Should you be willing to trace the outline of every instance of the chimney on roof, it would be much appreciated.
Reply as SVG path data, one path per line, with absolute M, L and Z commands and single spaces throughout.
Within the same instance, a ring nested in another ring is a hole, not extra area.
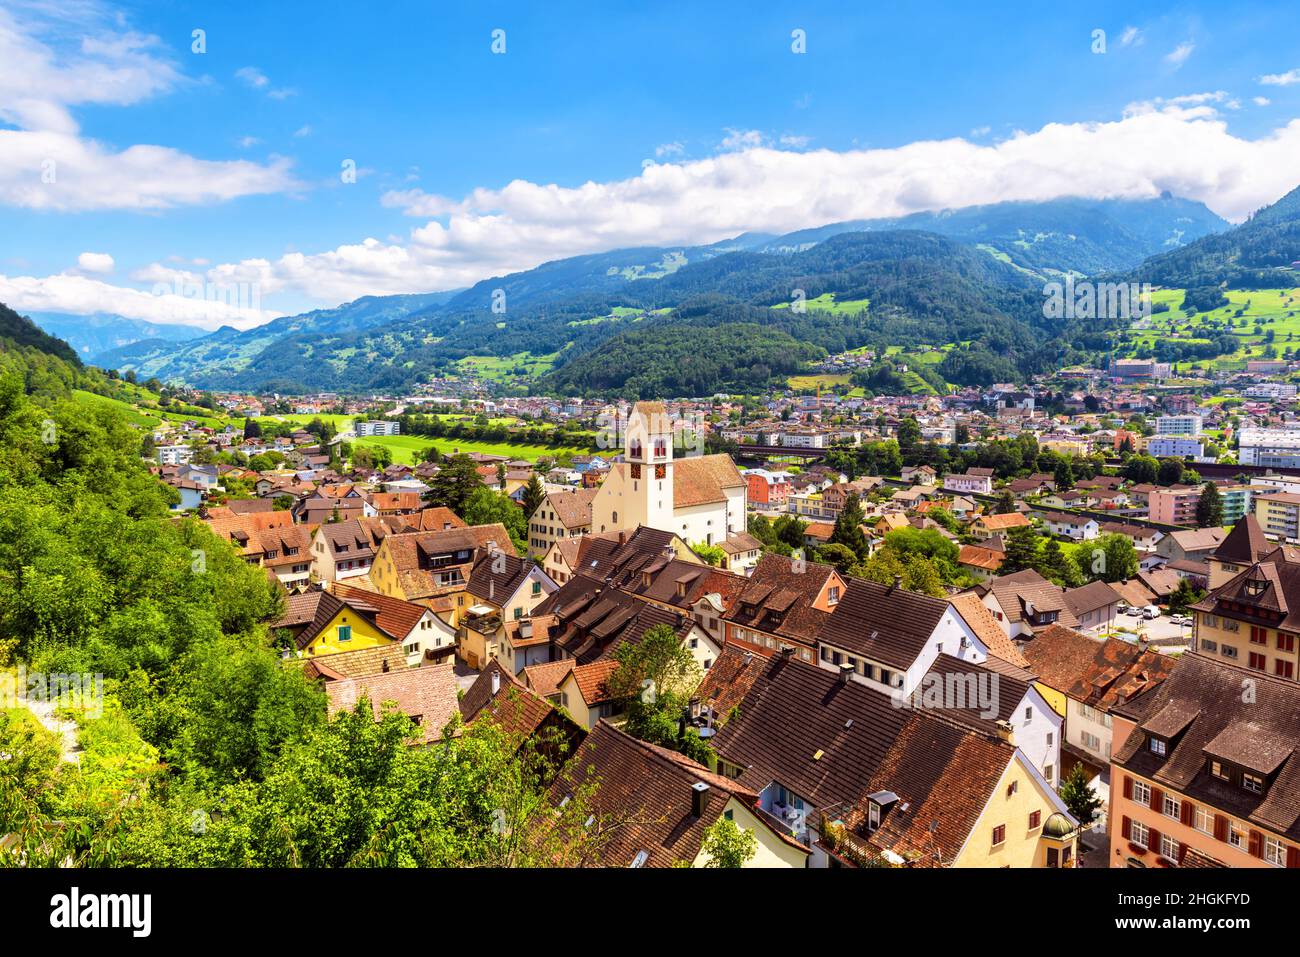
M 847 684 L 855 670 L 855 666 L 846 662 L 839 664 L 838 682 L 841 684 Z
M 621 546 L 626 543 L 627 537 L 626 530 L 620 529 L 618 533 L 618 544 Z
M 998 720 L 996 723 L 997 732 L 999 739 L 1010 744 L 1014 744 L 1014 729 L 1010 722 L 1003 720 Z
M 500 674 L 498 670 L 494 669 L 491 674 L 491 692 L 493 696 L 496 696 L 500 690 Z
M 896 574 L 894 577 L 893 582 L 889 589 L 891 592 L 896 589 L 901 589 L 902 585 L 902 578 L 901 574 Z
M 710 787 L 703 782 L 697 782 L 692 785 L 692 815 L 700 818 L 703 814 L 707 797 Z
M 789 661 L 793 658 L 795 650 L 793 646 L 782 646 L 779 653 L 780 658 L 784 661 Z

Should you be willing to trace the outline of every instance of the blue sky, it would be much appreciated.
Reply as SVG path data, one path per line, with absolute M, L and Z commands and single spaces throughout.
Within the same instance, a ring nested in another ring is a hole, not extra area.
M 26 311 L 113 311 L 166 321 L 241 324 L 365 294 L 450 288 L 561 256 L 623 246 L 708 242 L 749 229 L 780 231 L 842 219 L 984 202 L 1069 194 L 1141 196 L 1169 188 L 1235 219 L 1279 196 L 1300 181 L 1300 39 L 1289 4 L 1032 3 L 768 4 L 599 4 L 390 3 L 236 4 L 18 0 L 0 12 L 0 168 L 0 201 L 6 226 L 0 245 L 0 297 Z M 256 282 L 260 312 L 213 316 L 160 307 L 157 284 L 182 280 Z M 54 184 L 40 182 L 40 165 L 51 158 L 62 173 Z M 493 29 L 505 30 L 505 54 L 491 52 Z M 205 31 L 206 53 L 190 51 L 194 29 Z M 356 183 L 340 181 L 344 160 L 357 164 Z M 806 53 L 791 51 L 795 29 L 806 32 Z M 1098 29 L 1105 31 L 1106 53 L 1093 53 Z

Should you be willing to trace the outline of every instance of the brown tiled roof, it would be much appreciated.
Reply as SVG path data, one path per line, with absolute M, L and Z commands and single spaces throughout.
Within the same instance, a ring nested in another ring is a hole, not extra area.
M 1288 550 L 1279 548 L 1211 592 L 1192 607 L 1196 610 L 1213 614 L 1223 614 L 1236 619 L 1253 621 L 1265 627 L 1294 631 L 1300 629 L 1300 565 Z M 1259 614 L 1252 614 L 1251 609 L 1257 609 Z
M 488 601 L 498 605 L 505 605 L 536 566 L 531 560 L 521 558 L 506 549 L 511 547 L 507 541 L 500 552 L 482 551 L 473 566 L 468 580 L 467 591 L 477 599 Z
M 1105 711 L 1156 687 L 1174 671 L 1178 659 L 1152 652 L 1116 638 L 1097 641 L 1065 627 L 1054 625 L 1040 632 L 1023 649 L 1030 668 L 1044 684 L 1089 706 Z
M 958 558 L 958 563 L 994 572 L 998 571 L 1004 561 L 1004 554 L 1000 552 L 980 546 L 967 544 L 960 547 Z
M 955 610 L 988 649 L 990 654 L 1015 666 L 1023 668 L 1028 666 L 1028 661 L 1013 641 L 1006 635 L 1001 626 L 976 595 L 969 593 L 953 596 L 950 601 Z
M 978 521 L 991 530 L 1004 530 L 1015 527 L 1030 525 L 1028 518 L 1021 513 L 1012 512 L 1003 514 L 992 514 L 980 516 Z
M 594 488 L 583 488 L 549 493 L 546 500 L 562 525 L 567 529 L 583 528 L 590 527 L 592 523 L 592 503 L 599 489 Z
M 714 454 L 675 459 L 672 466 L 673 482 L 673 505 L 679 508 L 724 501 L 726 497 L 725 490 L 730 488 L 745 487 L 746 483 L 731 457 L 726 454 Z
M 1274 547 L 1267 540 L 1261 527 L 1253 514 L 1247 513 L 1232 529 L 1213 553 L 1213 558 L 1219 561 L 1240 565 L 1250 565 L 1264 557 Z
M 297 627 L 308 624 L 314 619 L 319 601 L 323 593 L 317 589 L 303 593 L 290 595 L 286 598 L 285 613 L 278 620 L 271 624 L 271 628 L 288 628 Z
M 576 664 L 571 658 L 529 665 L 520 672 L 523 684 L 538 695 L 547 698 L 558 693 L 560 686 Z
M 426 598 L 446 594 L 450 589 L 438 581 L 438 574 L 459 568 L 464 578 L 468 579 L 473 562 L 480 552 L 494 546 L 504 551 L 512 548 L 509 534 L 503 525 L 497 523 L 489 525 L 390 535 L 385 539 L 384 547 L 389 549 L 398 579 L 404 593 L 411 598 Z M 468 550 L 470 557 L 465 563 L 431 568 L 424 557 Z
M 439 530 L 466 527 L 466 523 L 448 508 L 439 506 L 426 508 L 416 513 L 404 517 L 404 520 L 416 530 L 420 531 Z
M 598 864 L 610 867 L 630 867 L 640 853 L 645 853 L 643 867 L 666 868 L 697 858 L 706 831 L 719 817 L 732 796 L 752 807 L 758 796 L 737 783 L 713 773 L 681 755 L 640 741 L 601 720 L 574 756 L 551 789 L 552 803 L 557 804 L 591 778 L 600 781 L 593 795 L 593 814 L 609 829 L 598 847 Z M 693 786 L 698 783 L 707 784 L 702 815 L 693 815 Z
M 959 700 L 947 701 L 945 695 L 945 707 L 926 709 L 947 717 L 956 722 L 991 735 L 997 734 L 997 720 L 1008 721 L 1014 717 L 1017 708 L 1032 686 L 1034 675 L 1029 671 L 1011 666 L 1007 662 L 991 667 L 957 658 L 946 653 L 940 653 L 927 673 L 943 680 L 945 688 L 974 689 L 975 695 L 964 702 Z M 995 688 L 996 714 L 985 714 L 990 703 L 979 700 L 980 688 Z M 924 705 L 923 689 L 918 689 L 915 699 Z
M 1170 676 L 1153 691 L 1113 710 L 1137 725 L 1112 758 L 1116 765 L 1223 811 L 1294 840 L 1300 839 L 1300 758 L 1295 751 L 1300 736 L 1300 684 L 1230 665 L 1190 652 L 1183 657 Z M 1217 757 L 1264 777 L 1266 790 L 1259 796 L 1238 785 L 1218 780 L 1209 773 L 1208 757 Z M 1148 747 L 1148 735 L 1180 727 L 1166 742 L 1166 755 L 1157 755 Z M 1180 719 L 1171 722 L 1168 716 L 1182 714 Z
M 420 605 L 340 582 L 333 584 L 331 590 L 334 595 L 350 605 L 355 603 L 360 607 L 376 609 L 369 615 L 380 630 L 399 641 L 409 635 L 428 609 Z
M 453 666 L 449 664 L 402 668 L 385 673 L 326 682 L 325 688 L 331 713 L 341 710 L 350 710 L 364 696 L 368 697 L 376 719 L 381 717 L 385 705 L 392 702 L 399 711 L 416 720 L 419 726 L 419 743 L 428 743 L 441 737 L 444 728 L 458 711 L 457 690 Z
M 1011 744 L 950 725 L 921 714 L 914 714 L 901 731 L 868 785 L 869 793 L 891 791 L 899 797 L 885 812 L 880 826 L 867 840 L 874 849 L 897 853 L 913 866 L 938 867 L 950 865 L 960 853 L 1016 752 Z
M 765 658 L 728 643 L 706 673 L 694 696 L 698 698 L 702 707 L 712 707 L 720 724 L 738 706 L 754 682 L 766 668 L 767 662 Z
M 524 686 L 515 676 L 493 658 L 460 700 L 460 713 L 467 724 L 482 720 L 495 721 L 509 737 L 519 745 L 532 736 L 555 709 L 549 702 Z M 492 694 L 492 675 L 498 676 L 499 684 L 497 692 Z
M 1118 597 L 1108 583 L 1098 580 L 1080 587 L 1066 590 L 1062 596 L 1066 606 L 1077 619 L 1086 614 L 1117 603 Z
M 799 566 L 789 557 L 768 553 L 763 555 L 752 571 L 747 584 L 735 596 L 725 615 L 726 619 L 738 626 L 799 641 L 807 646 L 815 643 L 820 632 L 832 619 L 832 614 L 815 608 L 811 604 L 836 572 L 832 566 L 813 562 L 804 562 Z
M 845 594 L 822 627 L 820 638 L 831 645 L 898 669 L 906 669 L 916 660 L 949 607 L 948 602 L 901 588 L 854 578 L 849 580 Z
M 330 680 L 338 680 L 342 678 L 360 678 L 406 668 L 406 656 L 399 645 L 388 644 L 325 655 L 319 655 L 300 660 L 305 662 L 303 666 L 304 675 L 310 679 L 320 677 Z
M 612 700 L 607 684 L 608 680 L 618 668 L 618 662 L 612 659 L 604 659 L 584 665 L 579 665 L 573 669 L 573 677 L 584 700 L 589 706 Z
M 981 587 L 981 591 L 991 589 L 1004 614 L 1014 621 L 1023 620 L 1027 604 L 1031 604 L 1036 612 L 1058 611 L 1057 623 L 1070 627 L 1077 625 L 1077 620 L 1066 604 L 1061 588 L 1053 584 L 1033 569 L 1025 569 L 1012 574 L 996 577 Z

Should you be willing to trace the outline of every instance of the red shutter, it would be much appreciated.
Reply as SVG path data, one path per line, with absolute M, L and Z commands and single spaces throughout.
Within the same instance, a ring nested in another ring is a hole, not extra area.
M 1300 848 L 1293 846 L 1288 846 L 1286 854 L 1286 868 L 1300 868 Z
M 1228 820 L 1224 817 L 1220 815 L 1215 815 L 1214 824 L 1214 835 L 1215 839 L 1222 842 L 1226 842 L 1228 838 Z
M 1159 832 L 1153 827 L 1149 829 L 1147 847 L 1158 854 L 1160 852 L 1161 836 Z
M 1122 819 L 1122 836 L 1125 840 L 1129 840 L 1131 837 L 1131 821 L 1129 817 L 1125 816 Z
M 1150 794 L 1150 801 L 1149 808 L 1157 812 L 1162 812 L 1163 808 L 1163 793 L 1159 788 L 1152 787 Z
M 1192 826 L 1194 822 L 1195 806 L 1187 800 L 1183 800 L 1181 804 L 1180 817 L 1180 822 L 1186 826 Z
M 1132 778 L 1126 775 L 1123 782 L 1123 795 L 1125 799 L 1131 800 L 1133 793 L 1133 782 Z
M 1249 853 L 1256 858 L 1263 858 L 1264 854 L 1264 837 L 1262 833 L 1251 829 L 1249 836 Z

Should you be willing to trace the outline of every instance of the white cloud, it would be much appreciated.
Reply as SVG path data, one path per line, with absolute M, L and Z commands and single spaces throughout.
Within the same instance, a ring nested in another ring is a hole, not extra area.
M 1143 31 L 1136 27 L 1131 25 L 1125 27 L 1120 37 L 1120 43 L 1121 47 L 1138 46 L 1144 44 L 1145 38 Z
M 114 266 L 114 260 L 112 256 L 106 253 L 84 252 L 78 256 L 78 268 L 83 272 L 102 274 L 112 273 Z
M 1265 85 L 1288 86 L 1300 83 L 1300 68 L 1296 68 L 1284 73 L 1263 75 L 1258 78 L 1258 82 Z
M 787 148 L 800 149 L 805 148 L 811 141 L 811 137 L 804 135 L 785 134 L 780 137 L 778 142 L 782 146 Z
M 991 127 L 986 125 L 973 128 L 970 132 L 970 136 L 974 138 L 978 138 L 986 136 L 991 132 Z
M 1253 103 L 1258 106 L 1262 107 L 1270 105 L 1271 101 L 1269 98 L 1261 96 L 1257 96 L 1253 98 Z
M 297 188 L 286 159 L 266 163 L 205 161 L 164 146 L 139 144 L 120 150 L 82 135 L 71 108 L 83 105 L 130 105 L 169 91 L 184 81 L 160 50 L 157 38 L 128 31 L 95 2 L 80 3 L 74 25 L 39 5 L 28 5 L 21 23 L 14 13 L 0 8 L 0 119 L 15 128 L 0 129 L 0 204 L 47 210 L 157 209 L 182 204 L 217 202 L 241 196 Z
M 731 128 L 726 128 L 726 137 L 718 144 L 718 149 L 725 152 L 749 150 L 765 146 L 766 138 L 760 130 L 738 130 Z
M 1055 123 L 987 145 L 959 138 L 915 142 L 889 149 L 791 151 L 761 146 L 690 161 L 651 163 L 630 178 L 568 186 L 515 180 L 498 189 L 479 188 L 458 199 L 412 189 L 383 193 L 382 204 L 426 220 L 401 238 L 368 238 L 331 249 L 213 266 L 201 273 L 158 265 L 132 275 L 136 282 L 252 283 L 266 300 L 282 292 L 331 304 L 365 295 L 450 289 L 568 256 L 634 246 L 708 244 L 748 230 L 779 233 L 850 219 L 866 219 L 1008 201 L 1042 201 L 1066 196 L 1148 198 L 1165 192 L 1203 202 L 1228 219 L 1239 220 L 1296 187 L 1295 155 L 1300 155 L 1300 118 L 1253 140 L 1234 135 L 1215 111 L 1232 99 L 1226 92 L 1217 91 L 1134 105 L 1120 120 L 1096 123 Z M 105 285 L 97 290 L 78 286 L 85 311 L 125 311 L 119 288 Z M 23 292 L 34 297 L 43 280 L 28 280 Z M 0 301 L 5 301 L 6 283 L 0 279 Z
M 684 152 L 684 147 L 682 143 L 678 141 L 658 145 L 654 150 L 656 158 L 661 158 L 671 156 L 681 156 Z
M 279 100 L 285 99 L 296 94 L 296 90 L 289 88 L 276 88 L 271 85 L 270 80 L 258 67 L 246 66 L 235 71 L 235 76 L 253 89 L 265 92 L 268 97 Z
M 300 138 L 309 136 L 312 132 L 312 127 L 309 125 L 304 125 L 293 133 L 294 137 Z
M 1191 41 L 1185 41 L 1166 54 L 1163 60 L 1177 68 L 1181 67 L 1195 50 L 1195 43 Z
M 270 321 L 279 314 L 255 308 L 259 299 L 251 289 L 225 290 L 210 286 L 192 290 L 167 284 L 170 288 L 165 291 L 160 284 L 157 293 L 109 284 L 94 278 L 66 274 L 39 278 L 27 276 L 11 277 L 0 275 L 0 300 L 20 312 L 50 311 L 77 314 L 107 312 L 158 323 L 194 325 L 213 330 L 224 324 L 248 328 Z M 204 294 L 220 297 L 218 301 L 204 300 Z

